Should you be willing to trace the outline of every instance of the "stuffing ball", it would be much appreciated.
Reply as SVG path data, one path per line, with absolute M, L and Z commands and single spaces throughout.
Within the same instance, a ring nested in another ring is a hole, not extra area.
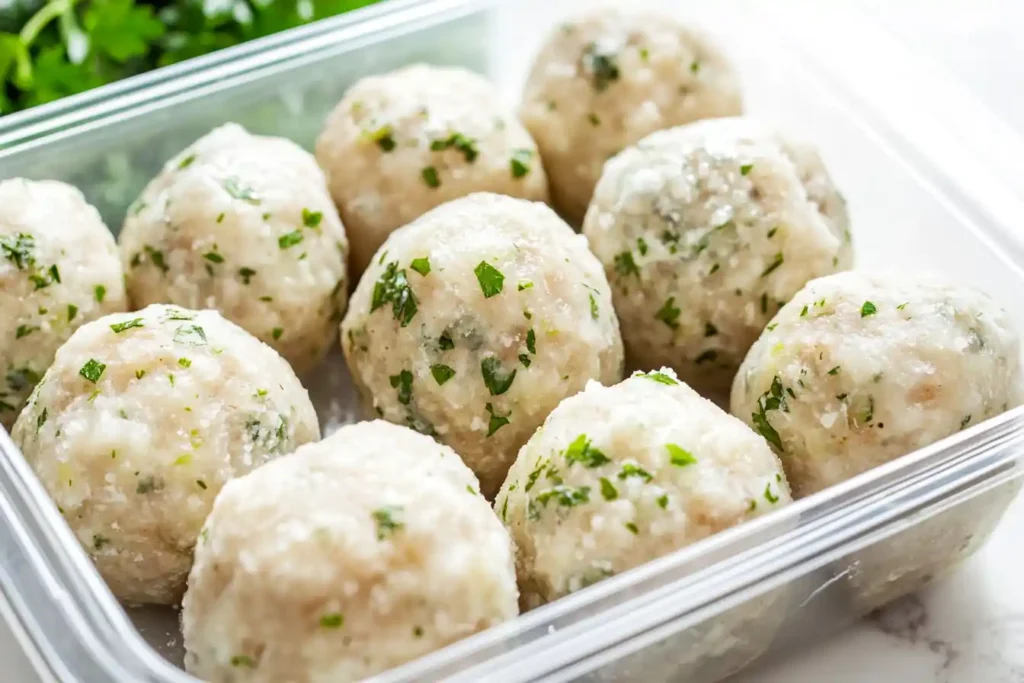
M 516 548 L 516 565 L 525 606 L 551 601 L 790 503 L 790 492 L 779 460 L 760 436 L 679 381 L 669 368 L 646 374 L 638 373 L 616 386 L 605 387 L 591 381 L 583 392 L 563 401 L 521 449 L 495 502 L 495 509 L 509 529 Z
M 211 683 L 342 682 L 362 680 L 518 615 L 514 569 L 509 536 L 478 491 L 477 480 L 454 451 L 414 431 L 382 421 L 345 426 L 331 436 L 228 484 L 219 496 L 202 533 L 183 606 L 182 621 L 188 672 Z
M 701 33 L 666 16 L 604 8 L 563 24 L 552 33 L 536 59 L 526 84 L 520 115 L 528 130 L 536 139 L 548 173 L 555 207 L 574 225 L 580 225 L 606 159 L 654 131 L 702 119 L 741 114 L 742 108 L 738 75 L 714 43 Z
M 106 314 L 125 310 L 127 306 L 122 272 L 113 238 L 98 213 L 74 187 L 55 181 L 36 181 L 17 178 L 0 181 L 0 428 L 11 429 L 32 390 L 52 361 L 57 350 L 79 326 Z
M 497 490 L 520 447 L 561 400 L 581 390 L 590 379 L 613 384 L 622 377 L 622 345 L 608 285 L 599 263 L 588 250 L 585 238 L 575 234 L 552 210 L 540 203 L 481 193 L 445 204 L 390 236 L 357 287 L 342 327 L 343 348 L 354 380 L 369 411 L 433 436 L 455 449 L 480 479 L 483 492 L 490 498 Z
M 212 308 L 277 350 L 300 373 L 315 367 L 335 341 L 337 327 L 346 305 L 346 235 L 314 157 L 287 139 L 252 135 L 235 123 L 216 128 L 169 161 L 129 210 L 119 240 L 130 297 L 137 307 L 164 302 L 191 308 Z
M 632 368 L 645 370 L 668 365 L 699 393 L 726 404 L 732 380 L 746 353 L 768 321 L 807 281 L 850 266 L 852 255 L 845 205 L 814 150 L 800 143 L 789 143 L 775 132 L 745 118 L 706 121 L 654 133 L 607 163 L 584 224 L 584 233 L 608 274 L 622 327 L 628 362 Z
M 483 191 L 540 201 L 547 201 L 547 181 L 534 141 L 513 114 L 500 106 L 498 92 L 482 77 L 463 69 L 434 67 L 421 64 L 362 79 L 349 90 L 328 119 L 316 145 L 316 157 L 328 177 L 331 192 L 348 229 L 352 245 L 352 266 L 357 275 L 367 268 L 371 258 L 391 232 L 446 201 Z
M 760 433 L 782 457 L 796 497 L 808 496 L 1021 404 L 1022 379 L 1020 339 L 1006 313 L 989 296 L 969 288 L 921 276 L 851 271 L 811 281 L 779 312 L 749 352 L 733 384 L 730 410 Z
M 80 327 L 59 351 L 14 427 L 13 438 L 116 596 L 127 602 L 174 604 L 182 597 L 197 536 L 219 490 L 229 480 L 319 437 L 317 418 L 307 394 L 286 362 L 272 350 L 213 311 L 193 311 L 157 304 L 138 312 L 106 316 Z

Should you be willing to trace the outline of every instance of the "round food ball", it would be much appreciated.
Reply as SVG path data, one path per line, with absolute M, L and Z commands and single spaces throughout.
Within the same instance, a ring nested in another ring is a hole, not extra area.
M 243 680 L 258 683 L 361 680 L 516 616 L 517 593 L 510 541 L 506 532 L 477 490 L 476 478 L 452 450 L 406 428 L 377 421 L 343 427 L 330 437 L 228 484 L 217 499 L 199 542 L 182 613 L 186 668 L 191 674 L 213 683 Z
M 14 427 L 13 438 L 116 596 L 128 602 L 173 604 L 181 599 L 197 536 L 219 490 L 229 480 L 319 437 L 318 421 L 307 394 L 286 362 L 267 346 L 213 311 L 193 311 L 155 304 L 135 313 L 109 315 L 81 327 L 59 351 Z
M 316 365 L 335 341 L 337 327 L 346 306 L 346 234 L 325 185 L 325 180 L 311 155 L 287 139 L 252 135 L 235 123 L 216 128 L 169 161 L 129 210 L 119 240 L 131 301 L 138 307 L 163 301 L 190 308 L 213 308 L 280 352 L 300 374 Z
M 122 272 L 113 238 L 97 211 L 76 188 L 57 181 L 38 181 L 17 178 L 0 181 L 0 426 L 10 430 L 32 390 L 52 361 L 57 350 L 80 325 L 106 314 L 125 310 L 127 306 Z
M 582 236 L 577 235 L 546 205 L 482 192 L 438 207 L 390 236 L 359 283 L 342 326 L 342 347 L 365 406 L 390 421 L 410 426 L 454 448 L 480 479 L 483 493 L 490 498 L 497 491 L 519 448 L 561 400 L 581 390 L 590 379 L 612 384 L 621 378 L 623 361 L 621 339 L 605 275 Z
M 733 414 L 749 422 L 782 455 L 795 496 L 808 496 L 1021 404 L 1022 377 L 1019 339 L 1007 314 L 988 296 L 972 289 L 921 276 L 851 271 L 811 281 L 779 312 L 748 353 L 732 388 L 731 407 Z
M 391 232 L 444 202 L 483 190 L 542 202 L 548 199 L 547 182 L 534 141 L 513 114 L 500 106 L 498 93 L 483 77 L 460 68 L 440 68 L 421 64 L 357 81 L 331 113 L 316 143 L 316 156 L 328 179 L 331 193 L 348 228 L 352 244 L 352 266 L 355 273 L 363 273 L 373 255 Z
M 843 205 L 812 150 L 780 142 L 778 135 L 747 119 L 717 119 L 654 133 L 608 162 L 583 227 L 592 249 L 604 265 L 612 286 L 630 366 L 643 370 L 668 365 L 685 381 L 704 396 L 727 403 L 731 382 L 748 349 L 775 312 L 809 280 L 848 266 L 852 258 Z M 821 204 L 835 209 L 836 220 L 822 213 Z
M 572 224 L 580 225 L 606 160 L 654 131 L 706 118 L 737 115 L 742 109 L 738 75 L 714 43 L 701 33 L 662 15 L 603 8 L 555 28 L 536 59 L 526 84 L 519 116 L 537 141 L 548 174 L 555 206 Z
M 646 374 L 638 373 L 616 386 L 605 387 L 591 381 L 583 392 L 561 402 L 519 453 L 495 502 L 495 509 L 509 529 L 516 549 L 516 566 L 525 605 L 533 606 L 550 601 L 666 554 L 791 502 L 789 489 L 779 460 L 757 434 L 679 381 L 669 368 Z

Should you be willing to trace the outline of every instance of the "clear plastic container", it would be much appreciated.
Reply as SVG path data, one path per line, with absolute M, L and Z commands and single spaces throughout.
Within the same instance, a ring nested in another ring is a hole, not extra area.
M 766 653 L 779 657 L 847 624 L 865 611 L 920 586 L 981 545 L 1023 482 L 1024 408 L 1018 409 L 740 527 L 605 581 L 379 677 L 381 681 L 719 680 Z M 1024 330 L 1020 244 L 1011 229 L 1023 202 L 995 159 L 973 155 L 955 141 L 972 132 L 961 101 L 956 119 L 947 122 L 900 89 L 917 74 L 871 27 L 827 3 L 738 1 L 664 3 L 714 33 L 742 71 L 749 112 L 817 142 L 852 209 L 859 265 L 935 271 L 991 292 Z M 0 177 L 56 178 L 77 184 L 115 228 L 139 190 L 169 156 L 217 124 L 234 120 L 259 133 L 284 135 L 310 147 L 328 110 L 356 78 L 419 60 L 470 67 L 489 75 L 513 104 L 526 69 L 546 30 L 579 1 L 397 0 L 219 53 L 0 120 Z M 11 441 L 0 429 L 0 610 L 39 676 L 61 680 L 174 682 L 191 680 L 182 670 L 176 612 L 151 608 L 124 610 L 113 598 Z M 352 418 L 351 389 L 337 354 L 308 386 L 329 429 Z M 1017 149 L 1021 141 L 1008 132 L 1007 147 Z

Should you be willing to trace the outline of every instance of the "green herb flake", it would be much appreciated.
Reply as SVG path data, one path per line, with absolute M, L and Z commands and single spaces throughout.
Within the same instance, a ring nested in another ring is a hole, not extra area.
M 428 257 L 420 257 L 412 260 L 410 267 L 422 276 L 425 276 L 431 272 L 430 262 Z
M 519 282 L 517 287 L 518 291 L 522 291 L 532 289 L 533 285 L 532 281 L 525 280 Z
M 598 91 L 604 91 L 613 82 L 619 79 L 620 73 L 616 53 L 601 50 L 596 43 L 592 42 L 585 47 L 582 57 L 583 66 L 590 72 L 594 89 Z
M 42 411 L 37 418 L 36 423 L 36 431 L 38 432 L 46 422 L 48 417 L 48 410 L 44 407 Z
M 400 520 L 403 512 L 403 507 L 396 505 L 390 505 L 379 508 L 371 513 L 376 524 L 377 530 L 377 540 L 381 541 L 393 535 L 404 528 L 404 522 Z
M 391 387 L 397 389 L 397 393 L 398 401 L 404 405 L 408 405 L 411 401 L 413 377 L 412 373 L 408 370 L 401 370 L 399 374 L 395 375 L 389 376 L 389 380 Z
M 764 497 L 770 504 L 774 504 L 779 501 L 779 497 L 774 494 L 771 489 L 771 483 L 769 482 L 766 486 L 764 492 Z
M 687 450 L 676 444 L 668 443 L 666 448 L 670 456 L 670 463 L 675 466 L 682 467 L 698 463 L 696 458 Z
M 443 385 L 455 375 L 455 370 L 446 365 L 438 364 L 430 366 L 430 370 L 433 377 L 439 386 Z
M 438 342 L 440 350 L 444 351 L 454 349 L 454 343 L 448 331 L 445 331 L 439 338 L 439 342 Z
M 747 176 L 753 168 L 753 164 L 745 164 L 740 166 L 740 172 L 742 176 Z
M 393 314 L 396 320 L 400 321 L 401 327 L 406 327 L 411 321 L 418 311 L 417 300 L 407 280 L 405 269 L 398 270 L 398 261 L 389 263 L 385 270 L 375 283 L 371 303 L 371 313 L 387 303 L 391 303 Z
M 635 535 L 639 535 L 639 530 L 636 524 L 632 522 L 628 522 L 624 524 L 626 529 Z
M 800 313 L 800 317 L 806 317 L 808 313 L 809 309 L 809 307 L 805 305 L 802 309 Z
M 693 60 L 690 65 L 689 69 L 691 73 L 696 74 L 699 72 L 701 64 L 699 60 Z
M 338 629 L 342 627 L 344 622 L 344 616 L 340 613 L 328 613 L 330 614 L 325 614 L 320 617 L 319 623 L 322 628 L 329 629 Z
M 117 334 L 123 333 L 124 331 L 135 328 L 140 328 L 144 327 L 143 320 L 140 316 L 139 318 L 134 318 L 123 322 L 111 324 L 110 327 L 113 332 Z
M 80 370 L 79 373 L 82 377 L 94 384 L 100 379 L 106 367 L 106 365 L 90 358 Z
M 250 285 L 252 277 L 256 275 L 257 271 L 247 267 L 243 267 L 238 270 L 238 275 L 242 280 L 244 285 Z
M 39 330 L 41 328 L 38 326 L 31 326 L 22 324 L 18 326 L 16 330 L 16 339 L 20 339 L 31 334 L 32 333 Z
M 774 271 L 784 263 L 784 258 L 782 252 L 777 252 L 770 263 L 765 268 L 761 274 L 762 279 Z
M 233 198 L 247 202 L 254 205 L 260 204 L 260 198 L 257 192 L 252 187 L 245 185 L 236 177 L 228 177 L 221 182 L 222 188 Z
M 509 424 L 510 420 L 508 419 L 511 413 L 500 415 L 496 414 L 493 406 L 491 403 L 487 403 L 485 407 L 489 415 L 488 430 L 486 437 L 489 437 L 505 425 Z
M 536 354 L 536 338 L 535 333 L 533 328 L 530 328 L 527 333 L 526 338 L 526 346 L 528 351 L 532 354 Z
M 601 450 L 591 447 L 591 441 L 587 439 L 586 434 L 579 434 L 567 448 L 564 452 L 564 456 L 568 464 L 579 463 L 588 468 L 594 468 L 612 462 Z
M 641 479 L 645 482 L 650 482 L 653 478 L 651 474 L 639 466 L 632 463 L 625 463 L 617 475 L 618 480 L 625 480 L 630 477 L 637 477 Z
M 202 480 L 200 479 L 196 479 L 198 480 L 195 480 L 196 485 L 202 490 L 207 490 L 208 488 L 207 484 Z
M 901 304 L 899 304 L 896 308 L 896 309 L 901 311 L 905 309 L 905 308 L 909 303 L 910 302 L 905 302 Z
M 968 414 L 961 420 L 960 427 L 961 430 L 967 427 L 970 422 L 972 418 L 972 415 Z M 44 413 L 45 415 L 45 410 Z
M 178 359 L 178 365 L 184 368 L 188 368 L 191 366 L 192 362 L 190 359 L 183 357 Z
M 518 358 L 523 365 L 528 368 L 532 364 L 532 360 L 530 359 L 529 355 L 525 354 L 519 354 Z
M 280 250 L 286 250 L 304 241 L 304 236 L 301 231 L 297 230 L 285 234 L 278 238 L 278 242 Z
M 366 131 L 363 135 L 368 141 L 376 143 L 383 152 L 390 152 L 395 148 L 396 144 L 393 135 L 393 129 L 391 125 L 386 124 L 372 131 Z
M 835 366 L 826 373 L 831 376 L 835 376 L 839 374 L 841 370 L 841 366 Z
M 589 295 L 590 312 L 592 319 L 597 320 L 599 317 L 599 308 L 596 300 L 592 292 Z
M 139 369 L 135 371 L 135 376 L 137 380 L 141 380 L 146 374 L 146 370 L 142 369 Z
M 497 357 L 489 356 L 481 360 L 481 370 L 484 382 L 492 396 L 504 394 L 512 385 L 517 372 L 514 368 L 511 372 L 506 372 L 503 367 L 501 362 Z
M 626 277 L 633 275 L 639 277 L 640 273 L 639 269 L 635 262 L 632 252 L 627 250 L 620 253 L 614 256 L 614 270 L 621 276 Z
M 321 211 L 312 211 L 307 208 L 303 208 L 301 213 L 303 225 L 308 228 L 315 229 L 319 228 L 322 221 L 323 215 Z
M 513 178 L 518 179 L 527 175 L 531 169 L 531 162 L 533 155 L 533 151 L 529 149 L 515 149 L 510 159 L 510 171 Z
M 618 498 L 618 492 L 614 485 L 605 477 L 601 477 L 599 480 L 602 497 L 607 501 L 611 501 Z
M 232 667 L 239 668 L 243 667 L 252 669 L 256 669 L 256 663 L 250 656 L 242 654 L 232 656 L 230 662 Z
M 93 548 L 98 551 L 110 543 L 110 539 L 100 534 L 94 534 L 92 538 L 93 542 Z
M 424 634 L 424 629 L 420 626 L 416 625 L 418 626 L 414 626 L 413 631 L 414 637 L 421 638 Z
M 67 321 L 70 322 L 75 318 L 79 310 L 77 306 L 73 304 L 67 304 Z
M 761 395 L 758 400 L 758 412 L 752 414 L 751 419 L 756 430 L 780 453 L 785 451 L 779 434 L 768 420 L 767 413 L 773 410 L 787 410 L 781 381 L 777 375 L 773 380 L 768 391 Z
M 0 235 L 0 253 L 7 260 L 14 264 L 18 271 L 34 267 L 35 263 L 33 252 L 35 245 L 34 237 L 27 233 L 20 233 L 13 235 Z
M 434 166 L 428 166 L 422 169 L 421 174 L 424 183 L 431 188 L 437 188 L 441 185 L 437 170 Z
M 678 328 L 679 324 L 678 320 L 682 310 L 674 305 L 675 296 L 668 298 L 658 311 L 655 314 L 655 319 L 659 320 L 665 324 L 673 330 Z
M 208 341 L 204 330 L 201 326 L 193 324 L 182 325 L 175 329 L 174 341 L 195 346 L 207 345 Z
M 664 495 L 659 496 L 656 500 L 657 505 L 662 509 L 667 509 L 667 507 L 669 502 L 669 498 L 667 494 L 662 494 Z
M 652 372 L 648 373 L 638 373 L 636 376 L 645 378 L 666 385 L 677 385 L 679 382 L 675 379 L 667 374 L 660 372 Z
M 599 117 L 596 113 L 592 112 L 588 114 L 588 120 L 592 125 L 596 127 L 600 125 L 601 121 Z
M 279 327 L 272 328 L 271 336 L 275 341 L 280 339 L 284 332 L 283 328 Z
M 490 298 L 502 292 L 503 288 L 504 277 L 503 273 L 489 264 L 482 260 L 474 269 L 475 274 L 485 298 Z
M 874 314 L 878 311 L 874 303 L 870 301 L 865 301 L 861 308 L 861 318 L 866 317 Z
M 431 142 L 430 149 L 433 151 L 442 151 L 449 148 L 453 148 L 461 152 L 468 163 L 473 163 L 479 155 L 479 151 L 475 140 L 464 135 L 461 133 L 455 132 L 450 134 L 447 138 L 434 140 Z

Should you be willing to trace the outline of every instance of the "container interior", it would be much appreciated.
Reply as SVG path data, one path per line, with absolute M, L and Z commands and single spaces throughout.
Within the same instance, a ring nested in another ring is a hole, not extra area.
M 997 424 L 999 439 L 991 422 L 971 430 L 972 436 L 932 450 L 909 465 L 866 474 L 847 487 L 839 487 L 660 562 L 612 579 L 394 673 L 388 680 L 432 680 L 448 674 L 468 681 L 488 670 L 466 668 L 484 662 L 520 663 L 491 680 L 572 680 L 596 671 L 613 678 L 649 669 L 649 655 L 677 635 L 782 589 L 788 623 L 772 653 L 784 652 L 853 619 L 856 611 L 835 595 L 844 578 L 843 561 L 855 552 L 1013 484 L 1021 475 L 1013 449 L 1021 416 L 1018 411 Z M 580 0 L 489 3 L 445 0 L 412 8 L 408 22 L 384 15 L 364 26 L 346 23 L 297 43 L 284 43 L 265 53 L 246 53 L 244 68 L 228 64 L 157 87 L 160 93 L 127 94 L 122 101 L 103 103 L 111 114 L 83 118 L 84 123 L 0 148 L 0 177 L 54 178 L 79 186 L 116 234 L 129 204 L 168 158 L 216 125 L 235 120 L 256 133 L 285 136 L 310 149 L 328 112 L 357 78 L 418 61 L 466 67 L 490 76 L 513 106 L 531 60 L 546 33 L 561 17 L 589 3 Z M 679 3 L 654 1 L 713 33 L 741 72 L 749 113 L 818 144 L 834 178 L 849 201 L 858 268 L 927 271 L 989 291 L 1024 330 L 1024 306 L 1017 296 L 1024 279 L 995 236 L 1002 230 L 987 212 L 959 191 L 956 178 L 924 165 L 889 120 L 838 86 L 801 50 L 797 34 L 784 34 L 754 2 Z M 718 602 L 657 616 L 661 598 L 687 596 L 724 569 L 721 563 L 743 550 L 766 562 L 773 543 L 794 543 L 827 513 L 834 516 L 829 529 L 861 534 L 856 545 L 823 547 L 819 555 L 757 583 L 744 578 L 752 566 L 728 565 L 734 582 Z M 340 354 L 331 356 L 328 367 L 305 379 L 327 432 L 356 417 L 352 392 Z M 128 613 L 147 642 L 176 666 L 182 656 L 175 611 L 131 608 Z M 654 615 L 630 637 L 615 629 L 629 613 Z M 600 646 L 590 655 L 579 652 L 580 637 L 589 632 Z M 864 517 L 844 520 L 837 512 L 856 501 Z M 946 457 L 947 473 L 927 469 L 926 464 Z M 878 485 L 903 485 L 904 499 L 894 489 L 878 492 Z M 541 634 L 564 629 L 567 633 L 545 639 Z M 930 503 L 907 497 L 928 494 Z M 150 680 L 176 680 L 161 673 Z M 549 664 L 562 655 L 565 665 Z M 113 601 L 105 592 L 95 599 Z M 596 615 L 609 621 L 602 629 Z

